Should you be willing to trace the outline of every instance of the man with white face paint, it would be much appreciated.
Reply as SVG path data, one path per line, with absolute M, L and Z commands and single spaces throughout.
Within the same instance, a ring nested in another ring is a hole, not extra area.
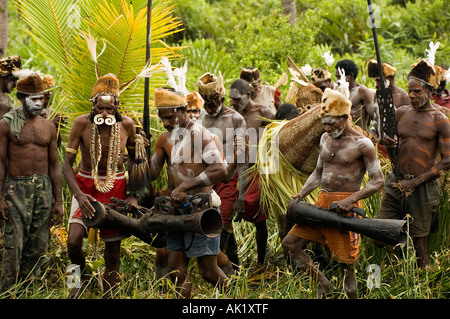
M 250 83 L 242 79 L 237 79 L 231 84 L 229 96 L 230 98 L 230 107 L 237 111 L 245 119 L 249 154 L 248 164 L 251 165 L 256 162 L 256 153 L 261 133 L 264 127 L 269 122 L 264 119 L 275 119 L 275 113 L 266 105 L 255 103 L 251 97 L 251 87 Z M 260 205 L 260 195 L 259 174 L 253 174 L 247 179 L 245 192 L 244 209 L 237 211 L 236 221 L 244 220 L 254 224 L 256 229 L 256 243 L 258 254 L 257 260 L 258 266 L 263 266 L 265 260 L 268 236 L 268 232 L 266 220 L 268 219 L 268 211 Z
M 53 123 L 39 115 L 43 106 L 45 85 L 41 78 L 38 74 L 33 73 L 17 82 L 17 97 L 22 105 L 6 113 L 0 123 L 0 191 L 0 218 L 6 221 L 3 236 L 4 252 L 2 264 L 1 287 L 2 293 L 12 287 L 17 282 L 36 275 L 40 272 L 41 264 L 48 248 L 50 226 L 61 222 L 63 214 L 62 201 L 62 175 L 57 150 L 57 133 Z
M 133 206 L 138 204 L 134 194 L 126 191 L 132 181 L 131 172 L 128 185 L 125 174 L 125 147 L 128 155 L 128 169 L 133 165 L 135 157 L 135 143 L 136 131 L 133 120 L 126 116 L 121 115 L 118 109 L 119 101 L 119 81 L 114 74 L 108 74 L 99 78 L 94 86 L 91 94 L 92 108 L 90 114 L 84 114 L 77 117 L 73 124 L 67 146 L 63 169 L 64 176 L 73 196 L 69 222 L 69 229 L 67 245 L 69 257 L 73 265 L 77 265 L 82 272 L 82 282 L 85 278 L 85 255 L 82 248 L 83 240 L 89 232 L 81 217 L 93 218 L 95 210 L 90 202 L 110 203 L 112 197 L 126 201 Z M 121 240 L 129 236 L 117 230 L 100 229 L 100 238 L 105 244 L 104 256 L 105 260 L 105 272 L 103 276 L 103 288 L 105 292 L 105 297 L 110 297 L 111 293 L 117 288 L 120 282 L 120 252 Z M 78 148 L 81 152 L 79 173 L 75 174 L 73 167 L 77 158 Z M 71 290 L 70 298 L 77 298 L 82 290 L 81 287 L 76 287 Z
M 201 124 L 217 137 L 221 142 L 226 161 L 233 166 L 226 179 L 216 184 L 214 189 L 221 199 L 220 213 L 224 224 L 224 228 L 221 236 L 221 252 L 219 255 L 219 266 L 224 267 L 228 264 L 227 259 L 233 263 L 235 270 L 239 264 L 237 248 L 237 242 L 233 230 L 233 215 L 240 215 L 244 213 L 245 209 L 245 189 L 247 182 L 247 174 L 245 172 L 248 167 L 246 159 L 244 146 L 246 131 L 245 118 L 235 110 L 225 105 L 225 89 L 222 76 L 215 76 L 207 72 L 197 80 L 198 91 L 206 102 L 204 107 L 205 111 L 200 118 Z M 234 147 L 235 143 L 241 146 L 240 149 Z M 237 153 L 245 155 L 243 156 L 237 154 Z
M 320 142 L 320 152 L 316 167 L 305 183 L 299 193 L 294 195 L 293 199 L 302 200 L 320 185 L 321 190 L 316 205 L 328 209 L 333 202 L 337 202 L 337 209 L 336 213 L 354 215 L 349 211 L 354 207 L 362 207 L 362 199 L 371 196 L 381 189 L 384 179 L 374 146 L 370 140 L 353 128 L 349 118 L 351 103 L 342 93 L 331 89 L 326 89 L 322 98 L 322 108 L 320 116 L 325 129 Z M 282 244 L 286 254 L 294 264 L 315 278 L 318 278 L 319 288 L 318 297 L 325 297 L 332 287 L 330 282 L 313 264 L 311 259 L 303 249 L 308 242 L 312 241 L 327 244 L 332 254 L 339 261 L 344 280 L 344 289 L 349 298 L 357 298 L 356 281 L 353 265 L 356 261 L 359 249 L 359 234 L 347 231 L 343 232 L 337 228 L 321 226 L 310 226 L 295 224 L 287 236 L 283 239 Z M 361 188 L 366 171 L 371 179 L 365 186 Z
M 171 203 L 176 208 L 182 207 L 187 199 L 193 195 L 201 193 L 210 193 L 213 207 L 218 208 L 221 200 L 213 190 L 213 185 L 224 179 L 227 174 L 227 168 L 222 154 L 218 148 L 211 133 L 199 123 L 191 120 L 186 110 L 187 103 L 185 96 L 171 88 L 160 88 L 155 90 L 154 97 L 159 116 L 167 132 L 160 135 L 156 143 L 154 152 L 151 162 L 151 179 L 155 180 L 159 175 L 165 164 L 167 164 L 168 174 L 168 187 L 171 191 Z M 170 278 L 182 298 L 191 298 L 191 285 L 189 281 L 188 268 L 190 258 L 196 258 L 202 278 L 214 286 L 223 287 L 227 281 L 227 275 L 218 267 L 217 258 L 219 248 L 220 236 L 213 238 L 209 238 L 201 234 L 188 231 L 173 231 L 167 233 L 168 268 Z

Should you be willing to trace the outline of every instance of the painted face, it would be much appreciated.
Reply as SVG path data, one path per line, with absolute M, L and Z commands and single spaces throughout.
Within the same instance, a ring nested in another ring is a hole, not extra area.
M 234 107 L 236 111 L 240 112 L 244 111 L 247 106 L 250 99 L 250 96 L 247 94 L 243 94 L 237 89 L 231 89 L 229 94 L 230 100 L 230 106 Z
M 431 92 L 425 89 L 420 81 L 412 78 L 408 80 L 408 94 L 411 104 L 411 106 L 415 109 L 419 109 L 426 105 L 427 102 L 429 101 Z
M 165 129 L 169 132 L 172 132 L 180 127 L 179 122 L 178 115 L 176 110 L 171 108 L 166 108 L 168 109 L 162 109 L 158 110 L 158 113 L 161 120 Z
M 34 116 L 36 116 L 40 115 L 43 108 L 44 100 L 44 95 L 42 94 L 37 94 L 35 95 L 30 95 L 25 98 L 25 107 L 28 112 L 29 113 Z
M 194 121 L 198 121 L 198 120 L 200 116 L 200 109 L 193 107 L 189 108 L 187 108 L 187 113 L 191 120 L 192 119 Z
M 376 77 L 375 79 L 374 77 L 376 89 L 381 89 L 381 81 L 380 77 Z M 384 84 L 385 88 L 389 87 L 390 85 L 390 80 L 388 78 L 384 78 L 384 82 L 385 82 Z
M 115 115 L 117 110 L 115 97 L 107 95 L 97 97 L 93 110 L 94 116 L 94 123 L 98 125 L 106 124 L 108 125 L 112 125 L 116 122 Z
M 344 121 L 345 119 L 344 117 L 330 116 L 324 116 L 321 120 L 321 121 L 324 126 L 324 130 L 332 139 L 340 137 L 343 133 L 345 129 Z
M 218 95 L 213 95 L 211 96 L 203 96 L 204 102 L 204 106 L 203 106 L 205 110 L 210 116 L 215 117 L 221 112 L 223 105 L 222 101 L 219 97 Z

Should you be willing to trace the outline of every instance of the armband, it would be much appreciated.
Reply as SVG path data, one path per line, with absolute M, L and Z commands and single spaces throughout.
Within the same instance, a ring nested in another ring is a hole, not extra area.
M 204 185 L 208 186 L 212 184 L 211 181 L 206 173 L 203 170 L 203 172 L 198 175 L 198 176 L 200 179 L 204 184 Z
M 66 151 L 66 152 L 71 153 L 76 155 L 78 152 L 78 150 L 77 149 L 69 148 L 67 146 Z
M 202 158 L 206 163 L 211 164 L 215 162 L 215 163 L 219 163 L 223 162 L 223 159 L 219 151 L 217 150 L 210 150 L 203 153 Z

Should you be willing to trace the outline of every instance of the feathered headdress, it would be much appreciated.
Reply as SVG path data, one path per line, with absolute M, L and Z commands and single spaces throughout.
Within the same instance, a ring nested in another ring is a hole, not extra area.
M 408 79 L 411 78 L 415 79 L 432 87 L 436 89 L 439 88 L 440 80 L 436 71 L 435 65 L 435 54 L 440 44 L 438 41 L 435 45 L 433 42 L 429 42 L 429 49 L 425 50 L 427 53 L 427 58 L 424 58 L 419 61 L 411 66 L 412 68 L 408 75 Z
M 183 67 L 172 70 L 171 64 L 167 57 L 162 57 L 160 62 L 162 65 L 167 77 L 167 84 L 178 92 L 186 96 L 189 92 L 186 87 L 186 75 L 188 67 L 187 66 L 187 60 Z
M 377 60 L 370 60 L 368 63 L 368 76 L 372 78 L 375 78 L 380 77 L 378 68 L 378 64 Z M 383 76 L 386 77 L 390 76 L 394 76 L 397 69 L 390 64 L 385 62 L 382 63 L 382 68 Z

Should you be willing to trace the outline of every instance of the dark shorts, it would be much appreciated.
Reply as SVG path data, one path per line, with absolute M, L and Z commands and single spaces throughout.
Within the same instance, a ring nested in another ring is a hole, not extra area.
M 378 213 L 378 218 L 397 219 L 403 219 L 407 214 L 411 215 L 413 219 L 409 226 L 409 232 L 411 237 L 426 237 L 430 232 L 433 214 L 437 205 L 439 198 L 440 181 L 437 179 L 424 183 L 415 188 L 411 195 L 407 196 L 396 196 L 392 188 L 391 183 L 395 181 L 395 176 L 391 173 L 386 177 L 384 186 L 385 194 L 383 197 L 380 209 Z

